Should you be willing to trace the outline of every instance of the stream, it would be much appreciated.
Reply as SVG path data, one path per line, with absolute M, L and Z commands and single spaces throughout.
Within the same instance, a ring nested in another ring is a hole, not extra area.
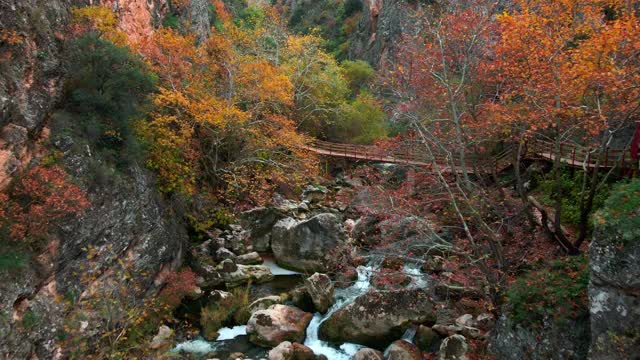
M 333 313 L 350 303 L 359 296 L 367 292 L 371 287 L 371 277 L 380 264 L 372 261 L 366 266 L 357 267 L 358 278 L 356 282 L 348 288 L 342 289 L 336 288 L 334 295 L 335 303 L 326 314 L 315 313 L 307 329 L 304 345 L 310 348 L 317 355 L 321 354 L 332 360 L 347 360 L 352 359 L 356 352 L 364 346 L 358 344 L 344 343 L 339 345 L 320 340 L 318 336 L 318 330 L 321 323 Z M 203 356 L 210 352 L 228 353 L 239 351 L 244 353 L 252 358 L 259 358 L 266 357 L 268 350 L 257 347 L 249 343 L 245 325 L 219 329 L 219 336 L 216 341 L 211 342 L 198 338 L 180 343 L 171 351 L 191 353 L 196 356 Z M 279 267 L 271 258 L 264 258 L 264 264 L 270 268 L 276 279 L 269 283 L 257 285 L 251 289 L 252 298 L 279 294 L 286 291 L 302 281 L 302 274 Z M 404 272 L 412 278 L 411 287 L 423 287 L 428 286 L 427 278 L 420 271 L 419 266 L 405 265 Z

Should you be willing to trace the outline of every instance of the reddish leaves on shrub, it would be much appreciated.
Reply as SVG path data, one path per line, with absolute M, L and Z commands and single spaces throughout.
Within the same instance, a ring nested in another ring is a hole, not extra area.
M 160 297 L 164 300 L 166 304 L 172 307 L 179 305 L 183 298 L 189 295 L 193 295 L 197 287 L 197 275 L 189 267 L 179 272 L 171 272 L 166 275 L 166 285 L 160 293 Z
M 11 223 L 10 230 L 11 237 L 16 240 L 36 239 L 45 236 L 49 231 L 52 224 L 69 215 L 78 214 L 90 205 L 83 191 L 77 186 L 67 181 L 67 173 L 59 167 L 55 166 L 49 167 L 39 166 L 30 170 L 18 182 L 12 190 L 12 202 L 8 202 L 6 194 L 0 201 L 7 204 L 5 214 Z

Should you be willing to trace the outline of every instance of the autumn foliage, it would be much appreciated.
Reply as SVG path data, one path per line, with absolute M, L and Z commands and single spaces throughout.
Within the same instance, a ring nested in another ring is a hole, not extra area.
M 12 239 L 31 242 L 45 237 L 56 223 L 67 216 L 78 214 L 88 207 L 90 203 L 81 189 L 67 180 L 67 174 L 59 167 L 55 166 L 49 167 L 37 166 L 26 173 L 15 185 L 10 193 L 10 198 L 5 194 L 0 194 L 0 204 L 4 205 L 4 209 L 0 209 L 0 219 L 4 216 L 9 224 L 9 232 Z

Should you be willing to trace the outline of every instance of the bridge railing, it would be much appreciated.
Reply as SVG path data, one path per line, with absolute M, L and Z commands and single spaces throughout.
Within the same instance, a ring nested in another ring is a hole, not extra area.
M 575 167 L 583 167 L 594 168 L 598 166 L 602 168 L 609 168 L 616 167 L 622 169 L 638 169 L 638 164 L 632 158 L 630 148 L 608 148 L 601 154 L 593 148 L 587 148 L 568 143 L 563 143 L 559 144 L 559 151 L 556 151 L 556 144 L 552 142 L 538 139 L 530 142 L 529 149 L 531 155 L 551 160 L 555 159 L 556 154 L 560 154 L 561 161 Z
M 323 151 L 326 155 L 376 161 L 411 164 L 415 165 L 428 166 L 432 165 L 432 160 L 424 150 L 417 143 L 402 144 L 396 148 L 386 149 L 374 146 L 336 143 L 319 140 L 315 140 L 308 145 L 309 149 L 316 151 Z M 620 149 L 608 148 L 601 156 L 598 163 L 598 153 L 590 149 L 567 143 L 562 143 L 559 150 L 561 161 L 574 167 L 581 167 L 585 165 L 590 168 L 597 166 L 604 168 L 616 167 L 623 169 L 637 169 L 639 164 L 631 159 L 631 153 L 629 149 Z M 470 153 L 465 155 L 465 166 L 470 170 L 487 172 L 500 171 L 511 165 L 514 148 L 510 144 L 497 154 L 491 155 Z M 553 142 L 537 139 L 528 142 L 525 157 L 530 158 L 543 158 L 549 160 L 554 160 L 557 153 Z M 460 157 L 455 153 L 446 154 L 443 152 L 434 154 L 437 163 L 443 166 L 448 166 L 451 161 L 455 167 L 460 165 Z

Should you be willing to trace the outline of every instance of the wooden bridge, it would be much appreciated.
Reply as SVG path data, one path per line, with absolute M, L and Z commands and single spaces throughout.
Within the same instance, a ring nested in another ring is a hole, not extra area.
M 402 164 L 423 167 L 432 167 L 433 163 L 427 153 L 420 149 L 420 144 L 405 145 L 395 149 L 387 150 L 374 146 L 347 144 L 315 140 L 304 147 L 305 149 L 320 155 L 366 161 Z M 614 167 L 625 170 L 638 169 L 638 161 L 633 159 L 630 149 L 623 149 L 607 148 L 602 156 L 588 148 L 578 146 L 574 144 L 564 143 L 560 145 L 560 160 L 565 164 L 571 167 L 580 168 L 586 167 L 592 169 L 596 167 L 610 169 Z M 465 165 L 469 173 L 481 172 L 490 173 L 494 171 L 498 173 L 512 165 L 513 153 L 513 146 L 507 146 L 502 152 L 490 155 L 469 154 L 465 156 Z M 541 140 L 532 140 L 527 143 L 526 151 L 523 155 L 525 159 L 533 160 L 537 159 L 554 161 L 556 156 L 555 143 Z M 451 172 L 451 168 L 444 154 L 435 154 L 436 161 L 442 172 Z M 454 163 L 460 164 L 454 153 Z

